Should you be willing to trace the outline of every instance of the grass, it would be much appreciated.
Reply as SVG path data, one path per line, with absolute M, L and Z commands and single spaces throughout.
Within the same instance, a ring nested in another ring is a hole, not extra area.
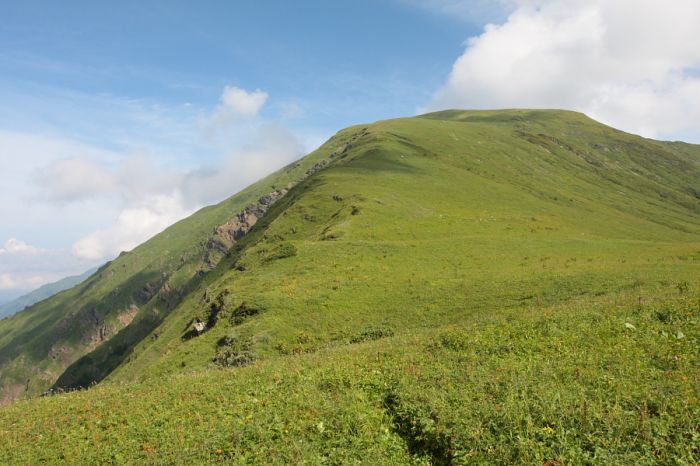
M 694 464 L 700 455 L 698 321 L 700 314 L 697 301 L 666 290 L 656 299 L 639 307 L 636 293 L 622 293 L 550 306 L 533 306 L 475 317 L 458 324 L 409 332 L 361 344 L 339 344 L 307 354 L 277 358 L 238 369 L 198 371 L 134 384 L 106 384 L 87 391 L 16 404 L 0 412 L 2 446 L 8 463 L 115 463 L 187 464 L 202 462 L 242 463 L 423 464 L 519 463 L 606 464 Z
M 700 148 L 648 140 L 622 133 L 570 112 L 546 111 L 461 112 L 453 111 L 350 128 L 318 150 L 313 163 L 327 156 L 332 163 L 297 185 L 269 211 L 265 218 L 141 337 L 133 337 L 103 383 L 87 391 L 16 403 L 0 411 L 0 453 L 11 463 L 114 463 L 189 464 L 193 463 L 470 464 L 696 464 L 700 461 L 699 346 L 700 300 Z M 116 338 L 74 363 L 72 371 L 86 367 L 85 358 L 109 359 Z M 208 321 L 206 332 L 188 335 L 194 318 Z

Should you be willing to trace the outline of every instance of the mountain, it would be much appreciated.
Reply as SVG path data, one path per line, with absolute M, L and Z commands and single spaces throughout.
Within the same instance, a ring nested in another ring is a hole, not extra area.
M 17 298 L 22 295 L 27 293 L 27 290 L 19 290 L 14 289 L 10 290 L 0 290 L 0 305 L 4 304 L 13 300 Z
M 1 321 L 0 326 L 0 404 L 25 396 L 36 396 L 50 388 L 67 367 L 83 356 L 100 348 L 117 336 L 99 370 L 102 374 L 90 378 L 89 382 L 100 378 L 122 362 L 134 345 L 150 334 L 189 292 L 197 288 L 205 275 L 216 266 L 231 245 L 225 230 L 217 234 L 215 227 L 226 224 L 248 206 L 310 173 L 326 154 L 314 154 L 260 181 L 220 204 L 202 209 L 190 217 L 177 223 L 130 252 L 125 252 L 99 269 L 89 279 L 77 286 Z
M 660 142 L 623 133 L 574 112 L 548 110 L 452 111 L 354 126 L 340 132 L 314 152 L 216 206 L 204 209 L 101 268 L 88 281 L 0 322 L 0 384 L 4 401 L 98 385 L 88 390 L 15 403 L 0 410 L 0 449 L 9 463 L 264 463 L 465 464 L 697 463 L 700 459 L 698 317 L 700 262 L 700 147 L 678 142 Z
M 30 292 L 0 306 L 0 319 L 8 317 L 25 308 L 54 295 L 64 290 L 71 288 L 85 280 L 98 269 L 91 269 L 80 275 L 67 277 L 52 283 L 44 285 Z

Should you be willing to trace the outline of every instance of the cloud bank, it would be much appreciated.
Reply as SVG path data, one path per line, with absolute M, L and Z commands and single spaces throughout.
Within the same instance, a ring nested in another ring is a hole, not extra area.
M 285 128 L 266 122 L 258 117 L 269 96 L 261 90 L 248 92 L 241 88 L 227 86 L 222 93 L 219 104 L 210 115 L 201 122 L 205 136 L 215 127 L 216 139 L 211 142 L 224 150 L 223 154 L 214 163 L 185 170 L 155 165 L 149 158 L 132 156 L 122 158 L 118 164 L 103 164 L 87 159 L 71 159 L 55 161 L 38 174 L 38 180 L 49 200 L 61 202 L 78 202 L 85 199 L 102 196 L 119 198 L 123 206 L 113 224 L 83 237 L 72 246 L 73 254 L 79 258 L 94 261 L 105 260 L 131 249 L 172 224 L 206 205 L 220 201 L 267 174 L 301 156 L 304 149 L 300 141 Z
M 582 111 L 599 120 L 616 127 L 649 137 L 671 137 L 682 134 L 700 143 L 700 30 L 697 26 L 700 15 L 700 3 L 695 0 L 676 0 L 670 3 L 647 0 L 533 0 L 519 2 L 503 24 L 489 24 L 480 36 L 468 39 L 464 53 L 455 63 L 447 81 L 422 111 L 450 108 L 510 108 L 515 107 L 564 108 Z
M 14 184 L 0 189 L 21 198 L 20 202 L 3 207 L 10 217 L 26 214 L 24 221 L 36 224 L 36 228 L 25 228 L 25 234 L 46 239 L 38 230 L 48 216 L 66 215 L 64 229 L 72 229 L 80 235 L 69 248 L 38 248 L 13 237 L 0 247 L 0 290 L 20 289 L 28 290 L 99 264 L 129 250 L 202 207 L 222 200 L 271 172 L 302 156 L 305 150 L 304 144 L 285 127 L 259 116 L 269 97 L 263 90 L 247 91 L 238 87 L 226 86 L 218 103 L 211 110 L 194 109 L 190 129 L 197 137 L 187 134 L 182 137 L 193 141 L 198 138 L 201 151 L 187 160 L 179 153 L 169 154 L 169 146 L 127 143 L 110 149 L 99 148 L 85 141 L 76 141 L 60 137 L 27 133 L 0 132 L 0 142 L 7 141 L 0 153 L 1 159 L 24 161 L 7 166 L 15 174 L 6 181 Z

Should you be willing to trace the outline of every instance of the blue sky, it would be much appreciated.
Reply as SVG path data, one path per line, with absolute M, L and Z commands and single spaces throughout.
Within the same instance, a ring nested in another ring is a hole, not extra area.
M 207 107 L 216 103 L 224 86 L 233 84 L 245 89 L 263 88 L 275 98 L 262 114 L 278 119 L 286 104 L 299 104 L 306 110 L 296 125 L 326 132 L 360 121 L 414 113 L 416 107 L 424 103 L 445 78 L 467 37 L 479 33 L 483 24 L 472 24 L 459 18 L 427 13 L 424 9 L 397 0 L 270 2 L 207 2 L 198 7 L 194 2 L 19 2 L 3 8 L 3 26 L 0 30 L 2 95 L 20 104 L 22 95 L 60 100 L 69 91 L 87 95 L 102 94 L 125 99 L 142 99 L 156 104 L 177 106 L 186 103 Z M 61 107 L 52 115 L 38 116 L 36 110 L 47 102 L 33 98 L 22 111 L 24 119 L 49 119 L 51 124 L 61 124 Z M 17 107 L 4 109 L 3 123 L 16 120 Z
M 0 263 L 0 289 L 3 293 L 23 291 L 90 267 L 132 247 L 195 209 L 227 197 L 269 172 L 305 154 L 344 126 L 443 108 L 559 107 L 579 110 L 616 127 L 647 136 L 700 142 L 700 40 L 695 21 L 700 15 L 697 1 L 641 2 L 630 0 L 433 0 L 265 1 L 249 2 L 211 1 L 128 2 L 48 1 L 4 2 L 0 7 Z

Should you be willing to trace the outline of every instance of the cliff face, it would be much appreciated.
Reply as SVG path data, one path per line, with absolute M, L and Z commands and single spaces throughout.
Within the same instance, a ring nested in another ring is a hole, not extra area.
M 265 214 L 273 204 L 283 197 L 294 184 L 290 182 L 287 188 L 275 190 L 261 197 L 257 203 L 249 205 L 242 211 L 225 223 L 216 227 L 213 234 L 210 238 L 208 244 L 209 250 L 217 251 L 221 253 L 226 254 L 234 244 L 246 235 Z M 212 259 L 212 255 L 208 254 L 206 260 L 212 270 L 218 262 L 216 259 Z

